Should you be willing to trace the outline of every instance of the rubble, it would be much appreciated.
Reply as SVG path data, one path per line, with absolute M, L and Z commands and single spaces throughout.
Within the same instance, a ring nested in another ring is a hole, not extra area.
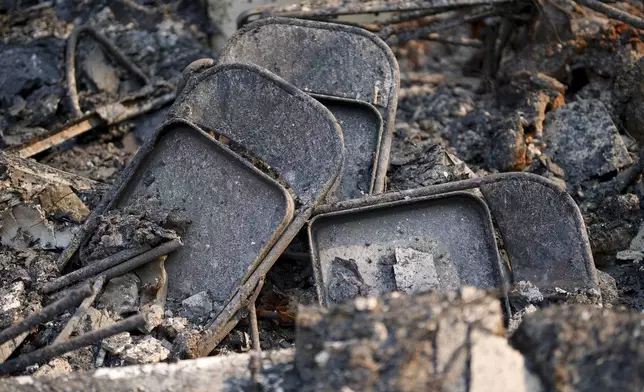
M 174 230 L 163 226 L 176 228 L 181 227 L 185 228 L 185 223 L 168 211 L 164 211 L 157 200 L 142 200 L 129 207 L 125 208 L 121 211 L 115 211 L 99 218 L 100 222 L 97 229 L 87 244 L 81 249 L 81 258 L 87 263 L 107 257 L 123 250 L 147 247 L 155 247 L 165 240 L 177 238 L 177 234 Z
M 231 118 L 211 120 L 219 111 L 182 97 L 170 112 L 176 82 L 189 89 L 220 60 L 209 59 L 182 75 L 180 71 L 195 58 L 216 56 L 207 49 L 201 5 L 91 1 L 82 8 L 59 1 L 34 11 L 0 14 L 0 69 L 15 77 L 0 76 L 0 138 L 3 145 L 38 162 L 3 153 L 0 162 L 0 212 L 2 216 L 0 260 L 0 330 L 19 323 L 61 293 L 51 283 L 125 250 L 150 249 L 193 230 L 180 210 L 163 207 L 155 196 L 176 193 L 174 185 L 145 170 L 133 176 L 152 191 L 136 203 L 126 199 L 141 192 L 120 181 L 121 194 L 109 194 L 77 257 L 57 264 L 54 259 L 94 208 L 107 185 L 118 177 L 159 123 L 173 116 L 190 121 L 268 174 L 288 193 L 293 207 L 275 243 L 239 236 L 222 242 L 222 266 L 251 246 L 263 248 L 235 276 L 191 269 L 179 281 L 204 283 L 179 295 L 168 289 L 194 257 L 214 258 L 209 237 L 186 237 L 186 251 L 166 270 L 165 257 L 139 258 L 140 267 L 107 271 L 108 286 L 74 331 L 71 341 L 86 346 L 51 360 L 29 356 L 57 346 L 51 344 L 73 309 L 51 321 L 44 322 L 0 345 L 1 372 L 14 369 L 46 374 L 108 366 L 89 375 L 65 374 L 57 386 L 81 389 L 141 386 L 142 391 L 170 385 L 182 390 L 205 385 L 251 386 L 248 355 L 117 369 L 129 365 L 251 349 L 247 323 L 233 326 L 247 314 L 248 299 L 267 279 L 257 304 L 262 349 L 297 345 L 296 361 L 291 353 L 268 353 L 259 380 L 265 389 L 388 389 L 497 390 L 591 389 L 598 385 L 628 390 L 627 377 L 613 376 L 613 367 L 631 375 L 638 364 L 622 362 L 616 354 L 629 339 L 637 343 L 636 315 L 589 308 L 559 307 L 558 303 L 583 303 L 612 308 L 644 309 L 643 246 L 640 204 L 644 193 L 638 156 L 642 119 L 642 47 L 639 31 L 570 3 L 539 4 L 539 14 L 519 23 L 524 9 L 517 10 L 517 23 L 504 44 L 505 15 L 490 14 L 439 34 L 443 44 L 425 30 L 469 15 L 468 10 L 422 17 L 390 25 L 362 25 L 387 37 L 403 71 L 397 115 L 393 89 L 372 83 L 363 91 L 348 82 L 334 85 L 381 116 L 385 136 L 394 128 L 387 188 L 394 192 L 429 187 L 481 197 L 481 209 L 454 222 L 451 214 L 412 212 L 398 222 L 375 221 L 396 207 L 436 199 L 444 193 L 373 196 L 384 189 L 386 164 L 374 168 L 378 179 L 372 189 L 362 183 L 356 196 L 383 204 L 353 206 L 371 217 L 358 225 L 384 233 L 391 244 L 359 239 L 344 254 L 337 250 L 357 237 L 348 231 L 333 233 L 338 243 L 323 250 L 329 268 L 307 254 L 307 239 L 282 252 L 313 213 L 342 217 L 334 225 L 350 221 L 331 205 L 319 205 L 327 187 L 336 176 L 303 147 L 300 162 L 280 148 L 286 138 L 276 130 L 298 128 L 295 137 L 302 146 L 320 145 L 325 137 L 304 132 L 320 124 L 282 124 L 259 107 L 231 126 Z M 107 37 L 152 81 L 148 86 L 116 62 L 112 54 L 87 39 L 78 42 L 78 110 L 88 116 L 81 132 L 53 137 L 82 122 L 67 100 L 63 42 L 73 29 L 91 25 Z M 491 216 L 489 228 L 472 236 L 489 239 L 489 246 L 458 247 L 430 232 L 431 227 L 470 228 Z M 558 182 L 574 199 L 555 187 L 527 194 L 527 182 L 492 188 L 498 172 L 531 172 Z M 286 65 L 271 69 L 295 85 L 312 82 L 313 65 L 296 58 L 304 73 L 292 75 Z M 99 339 L 106 331 L 83 338 L 135 312 L 141 315 L 122 334 Z M 227 192 L 247 177 L 224 170 L 225 179 L 197 185 Z M 510 305 L 466 287 L 450 293 L 466 283 L 495 288 L 502 297 L 509 282 Z M 150 106 L 150 112 L 134 119 L 117 117 L 128 101 Z M 297 302 L 316 303 L 316 290 L 322 302 L 345 303 L 330 309 L 302 309 L 294 332 Z M 222 166 L 199 158 L 191 144 L 189 166 L 212 174 Z M 157 156 L 161 168 L 186 152 L 172 143 Z M 48 385 L 46 379 L 0 380 L 0 388 Z M 387 162 L 388 148 L 360 152 L 364 162 Z M 234 215 L 232 221 L 207 218 L 222 230 L 218 237 L 243 226 Z M 468 254 L 485 258 L 492 267 L 480 270 L 458 258 Z M 352 167 L 353 135 L 345 134 L 345 167 Z M 209 193 L 197 216 L 222 202 L 219 194 Z M 217 79 L 227 97 L 242 82 Z M 619 2 L 607 6 L 642 14 L 641 6 Z M 501 72 L 490 72 L 489 44 L 493 37 L 495 60 Z M 267 199 L 264 193 L 245 192 L 258 198 L 244 207 L 248 211 Z M 437 219 L 415 235 L 409 221 L 429 221 Z M 386 291 L 442 291 L 410 297 Z M 312 246 L 319 246 L 314 216 L 310 229 Z M 204 380 L 207 367 L 215 365 L 217 378 Z M 520 239 L 521 229 L 535 226 L 539 231 Z M 256 83 L 247 83 L 240 91 L 254 95 Z M 454 188 L 454 184 L 472 180 L 470 189 Z M 359 174 L 370 181 L 371 166 Z M 203 94 L 218 90 L 204 83 Z M 507 330 L 501 327 L 503 317 L 510 320 Z M 303 267 L 290 262 L 294 253 Z M 106 272 L 97 270 L 78 281 Z M 426 36 L 434 41 L 406 40 Z M 594 269 L 593 260 L 609 274 Z M 348 123 L 335 112 L 342 127 Z M 507 201 L 522 197 L 525 204 Z M 508 345 L 506 335 L 521 352 Z
M 458 293 L 409 296 L 397 292 L 380 298 L 361 297 L 330 309 L 303 308 L 299 310 L 296 346 L 295 363 L 307 390 L 331 389 L 372 390 L 487 390 L 493 385 L 520 391 L 535 391 L 527 383 L 528 373 L 521 355 L 510 347 L 503 337 L 503 326 L 500 302 L 473 288 L 465 287 Z M 502 370 L 490 372 L 492 368 Z
M 574 186 L 579 184 L 584 180 L 609 174 L 630 165 L 632 161 L 607 109 L 601 102 L 594 100 L 587 100 L 569 103 L 558 109 L 547 114 L 544 129 L 544 141 L 548 144 L 545 153 L 564 169 L 566 182 Z
M 107 309 L 111 313 L 122 317 L 135 312 L 139 310 L 139 291 L 140 279 L 133 273 L 129 273 L 122 276 L 111 279 L 107 284 L 103 292 L 96 302 L 99 309 Z
M 629 248 L 631 242 L 637 232 L 640 222 L 640 198 L 633 194 L 624 194 L 626 195 L 589 197 L 587 202 L 582 205 L 584 218 L 588 228 L 589 237 L 596 265 L 604 265 L 614 263 L 618 253 Z M 622 253 L 619 257 L 629 257 Z M 637 254 L 633 255 L 637 258 Z
M 119 354 L 126 362 L 134 364 L 155 363 L 166 359 L 170 353 L 170 350 L 163 346 L 162 342 L 150 336 L 147 336 L 142 339 L 126 346 L 124 350 Z
M 643 319 L 641 314 L 621 312 L 585 306 L 557 306 L 541 310 L 527 317 L 511 339 L 514 346 L 525 355 L 529 367 L 539 375 L 547 390 L 639 390 L 638 385 L 642 385 L 642 361 L 643 336 L 641 332 Z
M 10 285 L 0 288 L 0 296 L 1 300 L 0 309 L 0 330 L 5 329 L 21 319 L 23 316 L 23 312 L 26 308 L 25 303 L 26 300 L 25 285 L 23 281 L 17 281 Z
M 58 378 L 44 377 L 37 378 L 26 376 L 0 380 L 0 389 L 17 392 L 40 390 L 44 391 L 64 385 L 80 390 L 130 390 L 134 388 L 143 392 L 157 391 L 161 388 L 186 391 L 201 391 L 206 384 L 210 390 L 224 390 L 228 388 L 247 390 L 253 387 L 249 375 L 248 365 L 250 355 L 246 353 L 227 356 L 218 356 L 177 362 L 169 364 L 141 365 L 130 366 L 126 368 L 100 369 L 88 372 L 76 372 Z M 262 353 L 262 382 L 267 389 L 281 389 L 287 391 L 297 391 L 299 386 L 297 376 L 293 374 L 293 350 L 282 350 Z
M 644 259 L 644 225 L 639 228 L 637 233 L 630 242 L 629 248 L 626 250 L 622 250 L 616 253 L 616 257 L 618 260 L 627 261 L 633 261 L 637 263 Z
M 124 332 L 103 340 L 101 343 L 101 348 L 107 352 L 112 354 L 117 355 L 121 354 L 126 348 L 132 346 L 132 339 L 129 332 Z
M 183 300 L 181 303 L 183 311 L 183 316 L 195 323 L 208 318 L 213 310 L 213 303 L 206 291 L 202 291 L 194 295 Z
M 67 151 L 64 151 L 52 157 L 47 163 L 53 167 L 66 171 L 72 172 L 96 181 L 111 183 L 117 178 L 119 173 L 125 166 L 129 158 L 131 158 L 130 154 L 118 148 L 112 142 L 107 144 L 93 145 L 82 147 L 75 147 Z
M 393 154 L 390 164 L 390 188 L 396 190 L 412 189 L 417 187 L 434 185 L 471 178 L 476 176 L 472 170 L 462 161 L 457 157 L 451 154 L 441 147 L 432 143 L 422 143 L 422 144 L 405 149 L 398 154 Z
M 159 332 L 160 334 L 170 340 L 174 340 L 179 333 L 183 332 L 187 329 L 188 325 L 188 320 L 183 317 L 165 317 L 159 327 L 158 325 Z
M 82 223 L 85 218 L 89 215 L 90 211 L 80 199 L 72 190 L 69 186 L 53 184 L 43 190 L 40 195 L 40 203 L 43 209 L 48 216 L 68 216 L 73 221 L 77 223 Z
M 61 358 L 57 358 L 52 360 L 46 364 L 38 368 L 38 370 L 33 375 L 39 377 L 45 376 L 54 377 L 66 374 L 74 371 L 67 360 Z
M 19 250 L 30 248 L 35 243 L 38 248 L 46 250 L 59 249 L 63 249 L 68 246 L 73 234 L 71 228 L 52 224 L 46 217 L 41 207 L 37 205 L 20 204 L 2 212 L 1 216 L 2 220 L 2 225 L 0 228 L 0 237 L 3 245 Z
M 67 172 L 61 171 L 29 159 L 23 159 L 11 154 L 0 152 L 0 166 L 3 170 L 2 179 L 2 203 L 8 207 L 23 202 L 32 202 L 39 199 L 39 195 L 47 188 L 70 187 L 83 203 L 91 207 L 95 205 L 106 188 L 105 186 L 89 179 Z M 76 200 L 75 205 L 82 209 Z

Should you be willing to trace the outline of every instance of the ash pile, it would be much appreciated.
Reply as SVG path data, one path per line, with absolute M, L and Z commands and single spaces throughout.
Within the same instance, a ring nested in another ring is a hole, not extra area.
M 638 2 L 469 0 L 465 1 L 328 1 L 253 7 L 236 16 L 238 30 L 221 46 L 222 29 L 212 21 L 223 5 L 216 2 L 92 0 L 82 5 L 72 2 L 10 2 L 0 5 L 0 143 L 0 210 L 0 375 L 0 390 L 264 390 L 440 390 L 459 391 L 640 390 L 644 384 L 643 293 L 644 228 L 640 206 L 644 191 L 640 153 L 644 137 L 644 7 Z

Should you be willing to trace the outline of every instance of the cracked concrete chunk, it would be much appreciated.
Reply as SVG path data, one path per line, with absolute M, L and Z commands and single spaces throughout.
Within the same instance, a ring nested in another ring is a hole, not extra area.
M 46 364 L 40 367 L 34 374 L 34 376 L 51 376 L 49 377 L 59 376 L 64 374 L 71 373 L 73 370 L 68 361 L 62 358 L 55 358 Z
M 126 362 L 134 364 L 155 363 L 165 360 L 171 352 L 163 346 L 162 342 L 148 335 L 139 341 L 126 348 L 120 355 Z
M 96 330 L 106 327 L 114 323 L 114 321 L 109 314 L 105 309 L 99 310 L 93 307 L 89 307 L 85 314 L 82 317 L 75 329 L 77 335 Z
M 129 347 L 132 343 L 132 339 L 129 332 L 124 332 L 105 339 L 101 342 L 101 347 L 106 351 L 112 354 L 117 355 L 124 351 L 126 347 Z
M 163 320 L 161 324 L 158 328 L 160 334 L 165 337 L 172 341 L 180 333 L 186 330 L 188 324 L 188 320 L 183 317 L 170 317 Z
M 431 253 L 421 252 L 411 248 L 396 248 L 395 251 L 396 264 L 393 265 L 397 289 L 408 294 L 418 293 L 431 290 L 435 290 L 439 288 L 439 282 L 434 262 L 434 258 Z
M 197 321 L 202 320 L 209 317 L 210 313 L 213 309 L 213 304 L 207 292 L 205 290 L 183 300 L 181 304 L 182 306 L 183 315 L 188 319 L 192 321 Z
M 544 140 L 547 145 L 545 153 L 564 169 L 567 183 L 577 185 L 588 179 L 605 175 L 614 172 L 633 163 L 607 108 L 599 100 L 584 100 L 566 104 L 562 107 L 547 114 L 544 129 Z
M 138 311 L 139 305 L 139 285 L 140 281 L 134 273 L 129 273 L 110 280 L 97 302 L 97 308 L 106 309 L 121 316 Z

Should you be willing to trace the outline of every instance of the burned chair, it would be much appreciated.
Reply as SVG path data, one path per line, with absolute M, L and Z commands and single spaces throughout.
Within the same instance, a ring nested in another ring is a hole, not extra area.
M 140 150 L 134 160 L 88 220 L 83 231 L 91 234 L 100 215 L 138 199 L 154 196 L 165 206 L 182 210 L 192 222 L 182 237 L 185 245 L 166 259 L 169 295 L 179 299 L 206 289 L 223 306 L 219 316 L 206 329 L 203 340 L 189 350 L 188 356 L 206 356 L 234 325 L 229 323 L 257 289 L 261 278 L 308 219 L 314 208 L 325 196 L 339 175 L 343 157 L 343 144 L 339 128 L 331 113 L 315 100 L 263 69 L 250 65 L 230 64 L 209 69 L 187 85 L 171 109 L 166 122 Z M 69 258 L 87 238 L 80 238 L 66 253 Z M 226 147 L 212 138 L 209 131 L 228 140 Z M 273 179 L 255 167 L 249 161 L 271 174 Z M 311 133 L 302 137 L 303 130 Z
M 486 289 L 500 288 L 504 297 L 507 285 L 529 281 L 548 295 L 580 292 L 599 298 L 599 288 L 586 229 L 578 207 L 569 195 L 552 182 L 536 175 L 521 173 L 490 175 L 490 176 L 362 198 L 319 207 L 309 225 L 311 249 L 319 299 L 322 304 L 339 302 L 358 295 L 373 295 L 396 290 L 412 293 L 433 289 L 446 291 L 464 284 Z M 502 238 L 502 246 L 507 254 L 508 263 L 500 263 L 490 213 Z M 483 200 L 468 191 L 480 189 Z
M 332 112 L 341 126 L 347 152 L 340 184 L 327 201 L 345 200 L 384 191 L 396 110 L 399 81 L 399 71 L 397 62 L 390 48 L 379 38 L 363 29 L 338 24 L 283 18 L 269 18 L 245 26 L 232 37 L 220 55 L 219 63 L 251 63 L 268 69 L 320 101 Z

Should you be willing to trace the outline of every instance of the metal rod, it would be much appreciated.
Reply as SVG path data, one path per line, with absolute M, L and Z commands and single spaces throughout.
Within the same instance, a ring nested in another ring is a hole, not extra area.
M 166 242 L 144 253 L 107 270 L 102 273 L 106 278 L 108 280 L 125 274 L 160 257 L 166 255 L 183 246 L 182 240 L 177 238 L 168 242 Z
M 94 276 L 104 271 L 143 253 L 150 248 L 146 246 L 133 249 L 127 249 L 110 256 L 104 259 L 94 262 L 87 266 L 74 271 L 55 280 L 44 285 L 41 291 L 46 294 L 56 291 L 62 288 Z
M 411 40 L 420 39 L 427 39 L 429 34 L 441 32 L 458 27 L 458 26 L 484 19 L 491 16 L 497 15 L 499 11 L 493 8 L 487 8 L 463 15 L 459 14 L 453 16 L 436 22 L 424 27 L 416 28 L 412 31 L 406 31 L 402 29 L 395 31 L 391 31 L 389 36 L 383 37 L 389 45 L 396 45 L 404 43 Z
M 135 75 L 142 81 L 144 85 L 148 85 L 150 81 L 146 74 L 122 53 L 120 49 L 117 47 L 106 37 L 93 28 L 88 26 L 82 26 L 73 30 L 67 40 L 66 59 L 66 71 L 67 91 L 71 104 L 73 117 L 80 117 L 82 113 L 79 102 L 75 74 L 76 70 L 75 63 L 76 49 L 79 38 L 83 33 L 87 33 L 97 42 L 118 62 L 131 73 Z
M 0 345 L 34 328 L 40 324 L 51 320 L 56 316 L 64 311 L 77 306 L 86 298 L 92 294 L 92 289 L 89 285 L 85 285 L 80 288 L 71 292 L 59 300 L 47 306 L 40 311 L 24 319 L 20 322 L 0 332 Z
M 285 17 L 322 20 L 341 15 L 370 14 L 375 13 L 398 12 L 427 11 L 443 12 L 481 5 L 499 5 L 513 2 L 513 0 L 396 0 L 369 0 L 355 1 L 333 0 L 317 0 L 302 2 L 298 4 L 282 4 L 263 6 L 248 10 L 239 15 L 237 19 L 238 28 L 255 18 L 276 17 Z
M 644 20 L 629 13 L 608 5 L 596 0 L 573 0 L 579 4 L 585 6 L 593 10 L 601 13 L 613 19 L 618 20 L 639 29 L 644 29 Z
M 67 341 L 72 332 L 78 323 L 94 301 L 100 292 L 106 280 L 105 276 L 101 276 L 97 278 L 92 287 L 92 294 L 83 301 L 77 309 L 63 329 L 56 338 L 53 343 L 54 344 L 61 343 Z
M 411 198 L 429 196 L 443 193 L 459 191 L 479 187 L 483 185 L 492 184 L 500 181 L 517 180 L 536 182 L 548 187 L 562 194 L 567 195 L 566 191 L 551 181 L 543 177 L 534 174 L 519 172 L 514 172 L 510 173 L 503 173 L 469 179 L 411 189 L 400 191 L 395 191 L 377 195 L 368 195 L 360 198 L 341 201 L 333 204 L 319 205 L 314 211 L 313 216 L 321 214 L 337 212 L 350 209 L 368 207 L 376 204 L 394 202 Z
M 483 44 L 480 40 L 463 37 L 447 38 L 437 33 L 431 33 L 426 37 L 419 39 L 438 42 L 446 44 L 461 46 L 467 46 L 477 48 L 482 48 Z
M 250 315 L 251 337 L 252 337 L 253 351 L 250 358 L 250 366 L 252 382 L 257 387 L 260 385 L 259 380 L 259 376 L 262 367 L 261 354 L 261 350 L 259 332 L 256 305 L 256 301 L 260 293 L 264 283 L 264 278 L 262 277 L 257 285 L 254 293 L 249 302 L 248 308 Z
M 116 323 L 105 328 L 89 332 L 66 342 L 54 344 L 5 362 L 0 365 L 0 374 L 6 375 L 18 371 L 22 370 L 31 365 L 36 364 L 43 364 L 56 357 L 66 353 L 92 344 L 96 342 L 114 335 L 145 326 L 146 319 L 144 314 L 138 314 Z

